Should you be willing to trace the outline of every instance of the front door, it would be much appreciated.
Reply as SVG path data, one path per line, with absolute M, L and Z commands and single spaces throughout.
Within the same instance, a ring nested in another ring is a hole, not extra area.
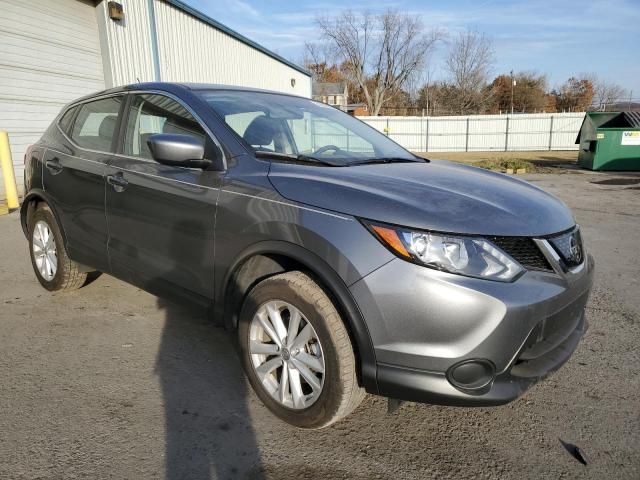
M 214 232 L 216 205 L 222 176 L 222 172 L 162 165 L 152 159 L 146 140 L 155 133 L 175 133 L 188 134 L 209 141 L 204 129 L 180 103 L 168 97 L 157 94 L 132 94 L 124 118 L 125 124 L 121 154 L 114 157 L 107 167 L 106 205 L 109 234 L 108 248 L 112 274 L 157 294 L 175 294 L 213 299 L 214 263 Z

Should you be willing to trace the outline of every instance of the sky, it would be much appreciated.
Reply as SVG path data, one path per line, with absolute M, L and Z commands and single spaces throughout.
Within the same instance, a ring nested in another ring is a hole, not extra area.
M 550 88 L 557 87 L 572 75 L 592 73 L 633 91 L 633 97 L 640 100 L 640 0 L 442 0 L 438 1 L 426 0 L 316 0 L 185 0 L 189 5 L 284 57 L 297 63 L 303 58 L 305 42 L 319 42 L 315 20 L 318 15 L 335 15 L 344 10 L 382 12 L 388 8 L 420 17 L 426 29 L 439 29 L 445 33 L 445 38 L 431 60 L 430 75 L 431 79 L 441 79 L 446 75 L 442 68 L 447 42 L 463 30 L 475 30 L 486 33 L 492 40 L 495 53 L 495 60 L 492 70 L 493 75 L 515 71 L 533 71 L 546 74 Z

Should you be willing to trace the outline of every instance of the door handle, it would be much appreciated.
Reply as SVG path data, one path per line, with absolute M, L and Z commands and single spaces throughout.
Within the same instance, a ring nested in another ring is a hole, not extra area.
M 52 175 L 56 175 L 60 173 L 63 169 L 62 165 L 60 163 L 58 157 L 49 160 L 46 160 L 45 163 L 46 168 L 50 171 Z
M 112 186 L 115 191 L 119 193 L 125 190 L 129 183 L 123 176 L 122 171 L 112 175 L 108 175 L 106 178 L 108 184 Z

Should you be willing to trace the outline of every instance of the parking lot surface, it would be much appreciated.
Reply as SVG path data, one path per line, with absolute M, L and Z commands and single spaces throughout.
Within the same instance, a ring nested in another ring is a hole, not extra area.
M 300 431 L 277 420 L 263 407 L 245 382 L 230 334 L 213 326 L 203 313 L 159 299 L 104 274 L 88 287 L 71 293 L 52 294 L 41 288 L 33 275 L 17 212 L 0 218 L 0 479 L 107 479 L 297 478 L 314 479 L 547 478 L 640 479 L 640 175 L 581 173 L 528 175 L 523 177 L 562 198 L 572 209 L 583 230 L 587 250 L 596 258 L 596 285 L 588 306 L 590 329 L 573 357 L 561 370 L 510 405 L 492 408 L 462 409 L 406 403 L 394 415 L 386 415 L 386 400 L 371 396 L 346 420 L 321 431 Z M 561 441 L 577 445 L 586 457 L 587 466 L 579 462 L 562 446 Z

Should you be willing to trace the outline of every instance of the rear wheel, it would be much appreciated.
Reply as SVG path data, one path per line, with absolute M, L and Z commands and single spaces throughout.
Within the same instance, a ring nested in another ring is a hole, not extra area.
M 251 384 L 262 401 L 276 416 L 289 423 L 302 428 L 322 428 L 340 420 L 358 406 L 366 393 L 357 385 L 356 362 L 349 335 L 337 310 L 322 288 L 304 273 L 295 271 L 273 276 L 260 283 L 251 290 L 246 299 L 241 312 L 238 332 L 243 364 Z
M 79 265 L 68 258 L 64 244 L 58 225 L 50 209 L 45 205 L 40 205 L 29 220 L 29 243 L 32 265 L 37 278 L 43 287 L 50 291 L 67 290 L 73 290 L 81 287 L 87 283 L 88 273 L 79 271 Z M 96 278 L 95 273 L 91 277 Z

